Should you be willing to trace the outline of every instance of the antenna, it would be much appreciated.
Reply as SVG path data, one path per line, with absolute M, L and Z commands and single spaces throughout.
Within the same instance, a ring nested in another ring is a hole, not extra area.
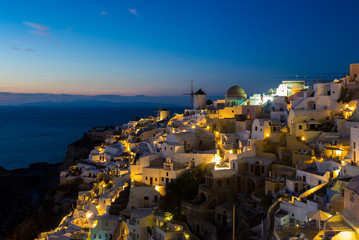
M 190 95 L 191 97 L 191 105 L 193 109 L 194 99 L 194 89 L 193 80 L 191 80 L 191 92 L 189 93 L 183 93 L 183 95 Z

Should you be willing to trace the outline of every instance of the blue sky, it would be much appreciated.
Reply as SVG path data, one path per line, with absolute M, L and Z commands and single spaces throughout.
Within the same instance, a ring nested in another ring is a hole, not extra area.
M 190 89 L 190 80 L 210 94 L 221 94 L 234 84 L 242 86 L 248 93 L 259 93 L 277 85 L 282 80 L 286 80 L 297 75 L 312 78 L 324 76 L 319 74 L 348 72 L 349 64 L 359 62 L 359 24 L 357 11 L 359 7 L 359 1 L 288 1 L 249 1 L 229 0 L 205 1 L 167 0 L 163 1 L 149 0 L 137 1 L 133 0 L 61 1 L 0 1 L 0 91 L 19 92 L 33 92 L 82 94 L 165 95 L 180 95 Z

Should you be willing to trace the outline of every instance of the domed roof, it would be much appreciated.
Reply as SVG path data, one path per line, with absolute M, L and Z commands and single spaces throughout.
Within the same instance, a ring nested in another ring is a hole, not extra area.
M 227 90 L 227 92 L 226 97 L 229 98 L 246 98 L 247 96 L 243 88 L 240 87 L 236 85 L 231 87 Z

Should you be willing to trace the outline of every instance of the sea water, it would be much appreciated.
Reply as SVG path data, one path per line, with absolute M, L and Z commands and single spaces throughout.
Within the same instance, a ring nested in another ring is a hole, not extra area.
M 158 108 L 152 107 L 135 107 L 131 108 L 121 107 L 16 107 L 0 107 L 0 166 L 10 170 L 17 168 L 26 168 L 29 164 L 39 162 L 57 163 L 62 162 L 66 154 L 67 146 L 73 142 L 81 138 L 85 132 L 94 127 L 99 126 L 112 126 L 124 124 L 136 117 L 156 116 Z M 183 113 L 183 108 L 170 108 L 171 114 L 175 112 L 179 113 Z

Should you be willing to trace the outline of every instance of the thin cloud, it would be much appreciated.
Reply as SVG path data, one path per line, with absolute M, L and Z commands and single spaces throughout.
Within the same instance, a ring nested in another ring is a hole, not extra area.
M 22 51 L 31 52 L 35 52 L 35 50 L 31 48 L 26 48 L 24 49 L 16 47 L 12 47 L 11 49 L 15 51 Z
M 138 17 L 139 17 L 138 12 L 137 14 L 137 9 L 129 9 L 129 12 Z
M 23 23 L 28 26 L 34 29 L 34 30 L 29 31 L 31 34 L 40 36 L 47 37 L 51 35 L 48 31 L 50 28 L 41 24 L 30 22 L 24 21 Z
M 101 13 L 99 14 L 104 15 L 108 15 L 108 12 L 106 11 L 101 11 Z
M 60 46 L 61 44 L 58 40 L 57 38 L 49 38 L 48 41 L 56 45 Z

